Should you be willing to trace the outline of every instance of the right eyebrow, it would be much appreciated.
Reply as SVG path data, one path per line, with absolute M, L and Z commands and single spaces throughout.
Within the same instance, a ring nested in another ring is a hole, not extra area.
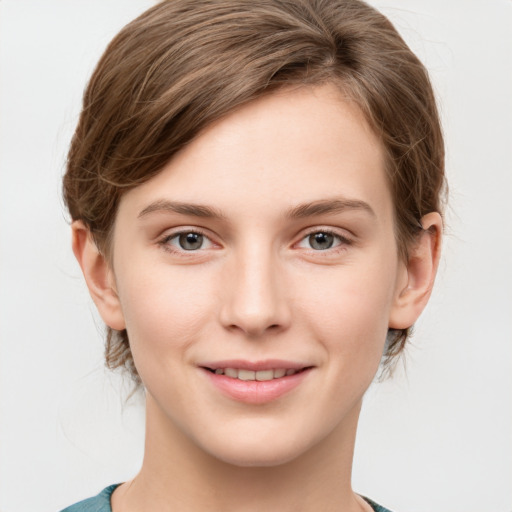
M 153 202 L 144 208 L 138 215 L 139 219 L 155 212 L 168 212 L 204 218 L 225 219 L 226 217 L 221 211 L 209 206 L 197 204 L 165 200 L 161 199 Z

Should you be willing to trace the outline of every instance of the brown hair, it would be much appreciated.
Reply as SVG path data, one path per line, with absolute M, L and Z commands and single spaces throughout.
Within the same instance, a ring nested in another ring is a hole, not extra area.
M 125 27 L 110 43 L 95 70 L 84 95 L 82 112 L 70 147 L 64 183 L 64 197 L 73 221 L 79 219 L 88 226 L 100 251 L 108 257 L 112 230 L 120 198 L 124 192 L 154 177 L 177 151 L 192 140 L 201 130 L 239 106 L 285 85 L 314 85 L 329 82 L 337 84 L 342 92 L 358 104 L 373 129 L 381 139 L 387 155 L 387 173 L 394 202 L 397 244 L 402 257 L 407 258 L 407 250 L 421 228 L 420 218 L 427 213 L 440 210 L 444 181 L 444 144 L 434 96 L 427 72 L 388 20 L 376 10 L 359 0 L 183 0 L 169 0 L 157 4 Z M 127 332 L 107 329 L 106 356 L 108 367 L 115 368 L 125 366 L 138 383 L 139 379 L 133 363 Z M 406 329 L 389 332 L 385 355 L 388 361 L 401 352 L 409 333 Z

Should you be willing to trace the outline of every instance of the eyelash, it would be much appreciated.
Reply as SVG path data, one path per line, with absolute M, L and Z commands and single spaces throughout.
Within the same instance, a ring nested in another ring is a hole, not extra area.
M 323 234 L 332 236 L 339 241 L 338 245 L 322 250 L 320 249 L 306 248 L 310 253 L 328 255 L 336 254 L 345 250 L 349 246 L 353 244 L 353 240 L 346 236 L 342 235 L 334 230 L 327 228 L 320 228 L 316 227 L 305 234 L 301 238 L 294 246 L 298 245 L 308 239 L 311 235 L 318 234 Z M 179 231 L 166 235 L 156 243 L 161 247 L 168 252 L 184 257 L 195 257 L 201 249 L 196 250 L 176 249 L 168 242 L 182 235 L 193 234 L 199 235 L 208 240 L 210 244 L 214 244 L 206 233 L 196 228 L 192 228 Z

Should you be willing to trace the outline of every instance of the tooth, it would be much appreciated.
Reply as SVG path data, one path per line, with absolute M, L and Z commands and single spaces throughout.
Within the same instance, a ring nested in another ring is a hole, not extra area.
M 274 374 L 273 370 L 263 370 L 259 371 L 255 371 L 255 379 L 258 381 L 268 381 L 273 379 L 274 378 Z
M 225 373 L 224 372 L 223 369 L 219 368 L 215 370 L 215 374 L 221 375 Z
M 290 376 L 295 374 L 296 372 L 297 371 L 293 369 L 290 369 L 286 370 L 286 376 Z
M 286 370 L 284 369 L 275 369 L 274 372 L 274 378 L 280 378 L 286 375 Z
M 238 371 L 238 379 L 246 381 L 253 380 L 255 380 L 255 371 L 241 369 L 239 370 Z
M 229 377 L 233 378 L 237 378 L 238 376 L 238 370 L 233 368 L 225 368 L 224 370 L 224 374 Z

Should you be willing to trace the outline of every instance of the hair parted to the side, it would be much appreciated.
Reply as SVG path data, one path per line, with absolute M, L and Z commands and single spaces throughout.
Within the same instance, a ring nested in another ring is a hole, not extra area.
M 356 102 L 374 131 L 381 139 L 387 155 L 387 173 L 394 204 L 397 246 L 403 259 L 407 259 L 407 250 L 421 229 L 420 218 L 427 213 L 442 210 L 444 183 L 444 143 L 434 96 L 427 72 L 388 20 L 371 6 L 357 0 L 171 0 L 155 5 L 124 28 L 108 46 L 91 78 L 83 98 L 83 107 L 68 155 L 67 170 L 63 180 L 64 198 L 73 220 L 82 220 L 90 230 L 100 251 L 109 258 L 111 234 L 121 194 L 155 176 L 176 152 L 182 148 L 207 126 L 243 104 L 283 87 L 335 83 L 346 97 Z M 126 367 L 136 382 L 140 381 L 133 363 L 127 332 L 107 328 L 106 358 L 109 368 Z M 389 332 L 385 357 L 388 363 L 402 351 L 408 334 L 406 329 Z

